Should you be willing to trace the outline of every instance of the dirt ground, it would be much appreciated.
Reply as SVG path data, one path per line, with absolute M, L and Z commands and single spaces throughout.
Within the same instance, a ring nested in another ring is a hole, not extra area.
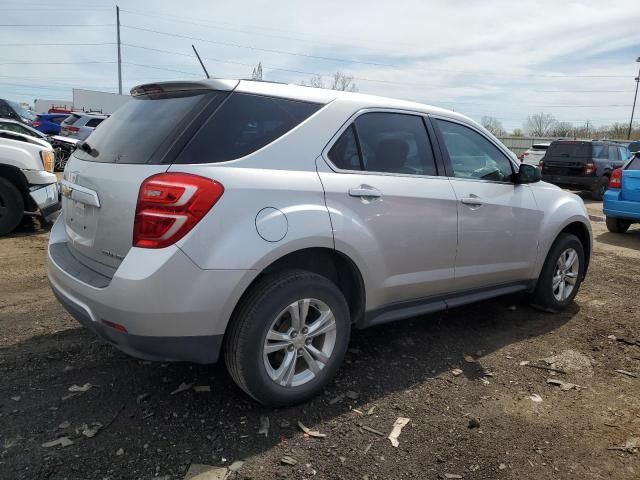
M 441 314 L 355 332 L 347 360 L 338 377 L 324 395 L 298 407 L 274 410 L 258 406 L 235 387 L 222 365 L 159 364 L 135 360 L 98 341 L 70 317 L 51 295 L 46 278 L 46 247 L 48 232 L 32 226 L 0 241 L 0 479 L 182 479 L 192 464 L 227 466 L 239 460 L 245 463 L 228 478 L 411 479 L 640 479 L 640 379 L 640 351 L 640 229 L 637 225 L 625 235 L 608 234 L 603 223 L 593 222 L 595 249 L 589 275 L 571 309 L 556 315 L 538 312 L 516 297 L 498 299 Z M 397 448 L 386 438 L 398 416 L 411 419 L 400 434 Z M 326 434 L 326 438 L 307 437 L 296 422 Z M 171 395 L 183 383 L 210 387 L 211 392 L 188 389 Z M 44 448 L 43 444 L 67 436 L 74 444 Z M 268 434 L 258 434 L 264 416 L 269 420 Z M 91 385 L 87 392 L 70 392 L 69 387 Z M 564 388 L 547 383 L 548 379 L 564 382 Z M 296 465 L 283 464 L 284 456 L 292 457 Z M 559 369 L 565 374 L 531 366 Z

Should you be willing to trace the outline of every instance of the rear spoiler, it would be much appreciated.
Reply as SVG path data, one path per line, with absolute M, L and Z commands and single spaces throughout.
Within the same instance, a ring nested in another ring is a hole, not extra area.
M 235 89 L 240 82 L 237 80 L 209 79 L 198 81 L 176 81 L 160 82 L 135 86 L 130 90 L 130 94 L 134 97 L 153 95 L 174 94 L 180 92 L 188 92 L 208 90 L 225 91 L 231 91 Z

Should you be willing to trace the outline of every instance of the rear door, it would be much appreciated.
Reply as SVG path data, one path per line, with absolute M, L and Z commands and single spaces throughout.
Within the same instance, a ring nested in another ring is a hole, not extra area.
M 458 249 L 455 264 L 455 290 L 462 291 L 526 280 L 530 277 L 537 254 L 538 238 L 543 216 L 528 185 L 513 184 L 514 167 L 505 153 L 479 131 L 467 125 L 446 119 L 435 118 L 434 122 L 450 179 L 458 201 Z
M 325 190 L 326 204 L 329 209 L 337 249 L 351 256 L 362 267 L 367 285 L 367 308 L 371 309 L 394 302 L 418 299 L 448 292 L 452 289 L 457 237 L 457 216 L 455 195 L 449 181 L 438 174 L 432 145 L 423 116 L 405 113 L 386 111 L 371 111 L 360 114 L 342 133 L 318 161 L 318 171 Z
M 150 176 L 167 170 L 171 159 L 187 139 L 187 131 L 224 97 L 225 93 L 207 90 L 159 93 L 134 97 L 115 114 L 103 122 L 88 140 L 87 151 L 76 149 L 66 165 L 62 184 L 63 200 L 63 214 L 69 246 L 79 260 L 98 270 L 102 267 L 116 268 L 132 246 L 133 226 L 138 193 L 141 183 Z
M 640 157 L 635 156 L 622 172 L 622 187 L 621 196 L 623 200 L 635 201 L 640 202 Z

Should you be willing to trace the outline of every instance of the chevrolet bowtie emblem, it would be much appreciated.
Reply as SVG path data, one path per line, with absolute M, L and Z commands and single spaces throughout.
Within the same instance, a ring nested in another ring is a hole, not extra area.
M 67 198 L 71 198 L 73 189 L 65 185 L 63 185 L 62 188 L 62 195 L 66 197 Z

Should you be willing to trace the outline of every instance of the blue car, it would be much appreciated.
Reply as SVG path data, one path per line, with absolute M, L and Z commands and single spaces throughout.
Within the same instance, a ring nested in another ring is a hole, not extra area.
M 69 114 L 61 114 L 41 114 L 37 115 L 37 119 L 32 122 L 32 126 L 38 130 L 46 134 L 51 135 L 57 135 L 60 133 L 61 127 L 60 125 Z
M 609 185 L 609 189 L 605 192 L 604 197 L 603 210 L 606 216 L 606 225 L 610 232 L 617 233 L 625 233 L 633 223 L 640 223 L 640 152 L 635 155 L 621 168 L 617 169 L 612 172 Z

